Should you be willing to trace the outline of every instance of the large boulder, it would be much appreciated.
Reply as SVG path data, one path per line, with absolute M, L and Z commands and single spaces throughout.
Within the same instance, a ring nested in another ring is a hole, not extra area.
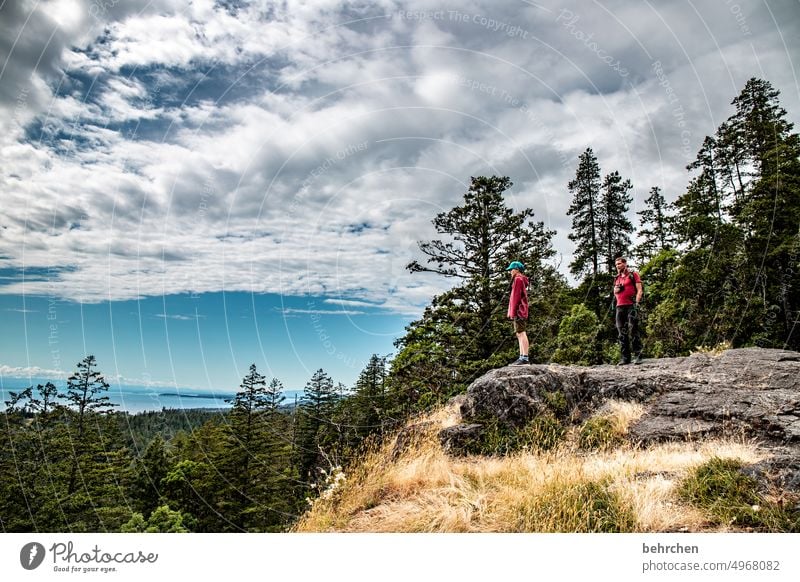
M 465 423 L 480 423 L 488 418 L 494 418 L 510 427 L 519 428 L 546 411 L 575 420 L 585 418 L 609 399 L 642 402 L 647 412 L 630 429 L 631 440 L 642 442 L 725 434 L 736 432 L 759 438 L 775 446 L 788 444 L 793 451 L 800 443 L 800 353 L 774 349 L 746 348 L 729 350 L 717 355 L 699 353 L 686 357 L 646 360 L 641 365 L 607 366 L 519 365 L 492 370 L 471 384 L 460 404 L 461 416 Z

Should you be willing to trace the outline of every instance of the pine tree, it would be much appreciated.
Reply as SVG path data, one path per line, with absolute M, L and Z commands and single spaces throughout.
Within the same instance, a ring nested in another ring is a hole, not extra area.
M 93 355 L 89 355 L 77 364 L 78 371 L 69 377 L 67 383 L 67 392 L 58 396 L 74 406 L 75 422 L 75 452 L 73 456 L 68 487 L 68 494 L 74 493 L 76 489 L 78 471 L 82 460 L 91 456 L 98 444 L 102 449 L 104 443 L 95 440 L 87 434 L 87 426 L 90 418 L 99 415 L 109 414 L 117 404 L 110 403 L 110 398 L 104 394 L 110 387 L 100 372 L 95 369 L 96 361 Z
M 641 265 L 645 264 L 657 254 L 664 250 L 672 247 L 668 221 L 670 217 L 667 213 L 668 206 L 659 187 L 655 186 L 650 189 L 650 195 L 645 201 L 645 209 L 636 213 L 640 216 L 640 227 L 639 232 L 640 242 L 636 248 L 635 254 Z
M 512 184 L 507 177 L 472 177 L 462 204 L 438 215 L 433 222 L 438 232 L 448 238 L 419 243 L 421 251 L 428 257 L 426 267 L 414 260 L 407 266 L 411 272 L 428 271 L 458 280 L 457 285 L 435 297 L 421 319 L 409 325 L 404 336 L 395 343 L 398 351 L 386 386 L 391 417 L 399 417 L 413 409 L 421 409 L 442 401 L 463 390 L 470 381 L 488 369 L 505 363 L 516 348 L 516 342 L 510 333 L 506 316 L 509 282 L 506 267 L 514 259 L 526 264 L 525 273 L 531 281 L 529 300 L 536 301 L 536 294 L 549 287 L 558 274 L 544 262 L 554 255 L 551 242 L 554 232 L 545 228 L 543 222 L 533 222 L 533 211 L 529 209 L 515 212 L 505 204 L 504 193 Z M 533 328 L 531 336 L 539 331 Z
M 298 451 L 298 466 L 301 479 L 310 484 L 314 484 L 319 477 L 319 469 L 324 468 L 325 453 L 334 438 L 332 429 L 331 420 L 337 398 L 337 393 L 331 378 L 323 369 L 318 369 L 306 385 L 298 412 L 298 435 L 297 439 Z
M 569 190 L 573 195 L 573 200 L 567 213 L 568 216 L 572 216 L 572 231 L 568 238 L 576 244 L 576 248 L 573 260 L 570 264 L 570 271 L 574 276 L 579 277 L 588 273 L 594 279 L 599 274 L 600 259 L 602 252 L 602 241 L 600 227 L 600 190 L 601 186 L 600 169 L 596 157 L 591 148 L 587 148 L 584 153 L 579 156 L 579 162 L 575 177 L 568 185 Z
M 340 401 L 336 416 L 341 419 L 341 423 L 345 430 L 344 456 L 347 460 L 370 435 L 380 435 L 389 427 L 390 419 L 388 408 L 387 383 L 388 372 L 386 358 L 373 354 L 357 379 L 352 395 Z
M 753 178 L 730 209 L 734 223 L 742 229 L 744 238 L 744 259 L 740 286 L 744 288 L 747 304 L 740 314 L 736 334 L 743 339 L 747 338 L 758 345 L 797 348 L 800 344 L 800 331 L 797 325 L 800 314 L 800 295 L 797 291 L 800 281 L 797 266 L 798 246 L 800 242 L 800 136 L 792 131 L 793 125 L 786 120 L 786 112 L 779 104 L 779 93 L 765 80 L 750 79 L 741 93 L 733 102 L 737 111 L 728 121 L 729 131 L 739 137 L 746 155 L 742 157 L 753 167 Z
M 428 258 L 426 267 L 413 260 L 407 267 L 412 272 L 431 272 L 459 280 L 459 284 L 438 303 L 446 309 L 452 308 L 451 319 L 462 335 L 461 360 L 487 359 L 492 356 L 505 336 L 492 321 L 504 315 L 504 296 L 508 282 L 505 269 L 512 260 L 522 261 L 526 266 L 526 274 L 532 281 L 534 287 L 548 274 L 543 263 L 554 255 L 550 240 L 555 233 L 546 229 L 542 222 L 534 223 L 532 209 L 515 212 L 506 205 L 503 195 L 513 185 L 508 177 L 473 177 L 462 205 L 437 215 L 433 222 L 438 233 L 448 236 L 451 240 L 436 240 L 418 243 L 420 249 Z
M 148 516 L 163 503 L 162 481 L 169 471 L 171 466 L 171 462 L 167 450 L 167 446 L 161 435 L 156 435 L 151 441 L 142 455 L 135 463 L 135 472 L 132 484 L 132 496 L 138 510 L 142 512 L 144 516 Z
M 284 436 L 286 427 L 277 408 L 284 399 L 281 382 L 274 378 L 267 387 L 266 378 L 257 372 L 256 364 L 252 364 L 232 402 L 233 406 L 228 415 L 228 423 L 225 428 L 225 447 L 220 455 L 217 466 L 227 486 L 220 499 L 219 507 L 236 529 L 246 531 L 267 531 L 287 521 L 286 505 L 283 499 L 288 491 L 288 443 Z
M 607 275 L 613 275 L 616 271 L 615 266 L 615 259 L 620 256 L 626 256 L 630 243 L 630 236 L 633 231 L 633 226 L 627 216 L 632 197 L 629 192 L 632 187 L 630 180 L 622 180 L 619 172 L 615 171 L 605 176 L 601 186 L 600 209 L 598 215 L 599 235 L 602 242 L 602 256 Z

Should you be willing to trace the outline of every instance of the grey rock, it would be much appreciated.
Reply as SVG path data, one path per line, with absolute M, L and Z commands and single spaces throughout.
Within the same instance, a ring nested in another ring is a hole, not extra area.
M 465 396 L 458 404 L 463 420 L 468 423 L 480 423 L 482 419 L 495 418 L 510 427 L 519 428 L 537 416 L 550 411 L 563 418 L 581 419 L 592 413 L 609 399 L 640 402 L 647 408 L 644 416 L 630 428 L 630 437 L 635 443 L 692 438 L 714 435 L 741 434 L 757 438 L 771 446 L 787 445 L 794 451 L 800 450 L 800 353 L 773 349 L 745 348 L 728 350 L 717 356 L 700 353 L 685 357 L 646 360 L 638 366 L 592 366 L 532 365 L 510 366 L 490 371 L 471 384 Z M 562 410 L 553 409 L 553 394 L 561 394 L 567 406 Z
M 438 436 L 444 450 L 454 454 L 463 454 L 467 452 L 471 446 L 479 440 L 483 431 L 483 425 L 475 423 L 469 424 L 462 424 L 449 427 L 440 431 Z

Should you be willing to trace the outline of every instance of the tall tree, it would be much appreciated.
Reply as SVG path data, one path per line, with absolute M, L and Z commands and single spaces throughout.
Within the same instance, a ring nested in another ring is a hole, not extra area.
M 149 517 L 151 513 L 163 503 L 162 482 L 171 468 L 171 462 L 164 439 L 159 435 L 155 435 L 140 458 L 136 459 L 133 480 L 131 486 L 133 499 L 138 509 L 145 517 Z
M 555 233 L 546 229 L 542 222 L 533 223 L 534 212 L 530 209 L 515 212 L 506 205 L 503 195 L 513 184 L 508 177 L 472 177 L 462 205 L 437 215 L 433 222 L 438 233 L 447 236 L 450 240 L 436 240 L 418 243 L 420 250 L 428 257 L 425 266 L 414 260 L 407 267 L 412 272 L 433 272 L 459 281 L 451 295 L 446 296 L 450 305 L 457 304 L 457 326 L 462 327 L 462 337 L 475 346 L 463 345 L 465 359 L 487 359 L 494 353 L 500 340 L 496 329 L 489 323 L 504 310 L 504 294 L 507 284 L 505 268 L 512 259 L 522 261 L 526 266 L 526 274 L 535 281 L 544 277 L 545 273 L 543 262 L 554 255 L 550 240 Z
M 800 281 L 797 256 L 800 240 L 800 138 L 786 118 L 787 114 L 778 101 L 779 93 L 768 81 L 752 78 L 733 102 L 737 112 L 728 120 L 729 131 L 738 136 L 746 153 L 745 160 L 753 166 L 753 179 L 745 188 L 745 193 L 730 207 L 734 223 L 742 229 L 744 237 L 744 267 L 747 304 L 735 333 L 741 337 L 751 336 L 746 322 L 748 318 L 755 318 L 758 329 L 750 339 L 759 345 L 800 348 L 800 331 L 797 324 L 800 317 L 800 295 L 797 291 Z
M 67 379 L 67 392 L 58 395 L 74 406 L 75 420 L 75 451 L 73 456 L 67 493 L 71 494 L 75 491 L 77 474 L 82 460 L 91 456 L 95 446 L 103 445 L 87 435 L 87 425 L 89 418 L 110 413 L 117 404 L 111 403 L 109 398 L 105 393 L 111 388 L 101 373 L 96 368 L 96 360 L 93 355 L 89 355 L 77 364 L 78 370 Z
M 532 209 L 516 212 L 506 205 L 503 194 L 513 185 L 507 177 L 472 177 L 462 204 L 437 215 L 433 222 L 438 232 L 447 238 L 419 243 L 421 252 L 428 257 L 425 266 L 414 260 L 407 267 L 412 272 L 429 271 L 457 280 L 456 286 L 435 297 L 421 319 L 408 325 L 405 336 L 396 341 L 398 353 L 392 364 L 387 391 L 393 415 L 412 408 L 422 408 L 443 400 L 462 390 L 469 381 L 486 370 L 506 362 L 513 349 L 505 312 L 509 281 L 505 269 L 512 260 L 522 261 L 526 266 L 525 274 L 531 279 L 531 301 L 558 275 L 544 262 L 555 255 L 550 241 L 555 232 L 546 229 L 542 222 L 534 222 Z
M 630 180 L 623 180 L 618 171 L 606 175 L 601 186 L 601 193 L 599 219 L 599 231 L 602 244 L 602 255 L 606 274 L 612 275 L 616 272 L 614 265 L 616 257 L 626 255 L 630 245 L 630 236 L 633 231 L 633 226 L 627 216 L 632 197 L 629 192 L 632 187 Z
M 322 369 L 318 369 L 305 386 L 303 398 L 300 404 L 298 412 L 298 434 L 297 438 L 298 452 L 298 466 L 301 479 L 311 484 L 315 483 L 319 477 L 319 469 L 324 468 L 325 454 L 331 443 L 337 438 L 332 429 L 331 419 L 338 396 L 336 389 L 330 376 Z
M 639 233 L 640 241 L 636 248 L 635 254 L 641 265 L 645 264 L 657 254 L 664 250 L 671 248 L 671 234 L 668 222 L 669 216 L 667 212 L 668 206 L 659 187 L 655 186 L 651 188 L 649 197 L 645 201 L 645 209 L 636 213 L 640 216 L 640 226 Z
M 602 251 L 602 241 L 600 227 L 600 193 L 601 183 L 599 163 L 590 146 L 580 155 L 575 177 L 568 185 L 569 190 L 573 195 L 573 199 L 566 215 L 572 216 L 572 231 L 568 236 L 576 245 L 576 250 L 570 268 L 571 273 L 577 277 L 589 274 L 593 278 L 597 277 L 599 270 L 600 259 Z
M 266 531 L 287 520 L 280 497 L 286 491 L 279 491 L 285 484 L 286 456 L 278 453 L 281 448 L 286 449 L 287 442 L 280 439 L 278 406 L 283 399 L 280 382 L 274 378 L 267 387 L 266 377 L 258 373 L 256 365 L 252 364 L 247 375 L 243 379 L 239 390 L 231 401 L 233 405 L 228 415 L 228 422 L 224 429 L 225 447 L 220 456 L 217 466 L 227 487 L 220 501 L 220 507 L 236 529 L 246 531 Z

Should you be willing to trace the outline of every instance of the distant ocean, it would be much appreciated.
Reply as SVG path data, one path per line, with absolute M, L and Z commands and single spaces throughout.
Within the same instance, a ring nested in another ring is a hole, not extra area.
M 133 385 L 122 384 L 116 385 L 112 384 L 106 394 L 112 403 L 118 404 L 114 411 L 124 411 L 133 414 L 146 411 L 158 411 L 163 408 L 174 409 L 227 409 L 232 405 L 224 400 L 234 398 L 235 392 L 209 391 L 189 388 Z M 0 410 L 6 409 L 5 401 L 9 399 L 9 391 L 17 392 L 33 385 L 35 394 L 35 386 L 50 381 L 61 391 L 66 391 L 66 381 L 41 378 L 24 378 L 2 377 L 0 381 Z M 293 404 L 295 395 L 300 398 L 302 391 L 293 390 L 284 392 L 286 398 L 284 404 Z

